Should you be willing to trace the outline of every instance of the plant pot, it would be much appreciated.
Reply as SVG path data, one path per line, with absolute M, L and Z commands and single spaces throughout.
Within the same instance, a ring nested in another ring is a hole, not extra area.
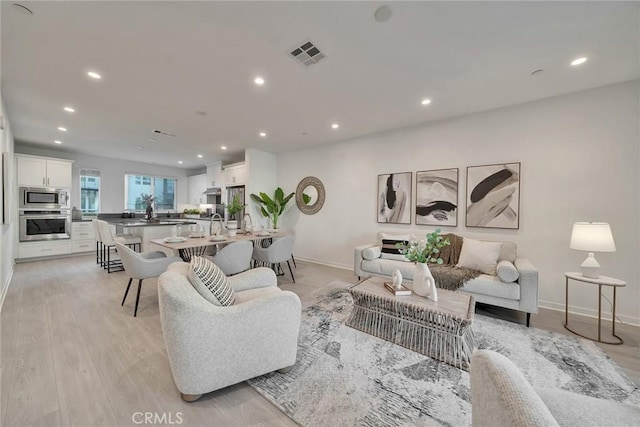
M 230 230 L 236 230 L 238 225 L 238 224 L 237 220 L 228 220 L 227 223 L 227 228 Z
M 228 228 L 227 233 L 229 237 L 235 237 L 237 232 L 237 229 L 233 228 Z
M 419 296 L 428 297 L 434 301 L 438 300 L 436 287 L 435 285 L 435 281 L 426 263 L 416 263 L 416 268 L 414 273 L 413 286 L 413 292 Z

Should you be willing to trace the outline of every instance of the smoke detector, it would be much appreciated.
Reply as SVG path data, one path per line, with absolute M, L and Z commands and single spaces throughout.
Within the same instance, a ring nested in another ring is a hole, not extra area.
M 310 66 L 318 62 L 327 56 L 315 45 L 310 40 L 306 40 L 296 47 L 290 51 L 290 55 L 295 59 L 301 63 L 306 66 Z

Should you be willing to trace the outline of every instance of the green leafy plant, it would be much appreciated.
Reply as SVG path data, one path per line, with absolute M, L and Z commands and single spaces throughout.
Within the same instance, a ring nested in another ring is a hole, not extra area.
M 423 263 L 430 263 L 443 264 L 443 260 L 439 257 L 440 251 L 443 247 L 450 245 L 450 242 L 448 238 L 444 238 L 439 234 L 441 230 L 438 228 L 434 232 L 426 234 L 426 240 L 416 240 L 412 241 L 407 244 L 399 243 L 395 245 L 399 250 L 409 261 Z
M 260 205 L 262 215 L 270 219 L 274 229 L 277 228 L 279 217 L 284 211 L 287 204 L 294 195 L 293 192 L 285 197 L 284 192 L 279 186 L 275 191 L 273 199 L 264 192 L 260 192 L 259 195 L 251 194 L 251 198 Z
M 226 207 L 227 212 L 229 213 L 230 217 L 231 220 L 237 219 L 235 215 L 244 209 L 244 205 L 240 203 L 239 198 L 240 197 L 236 195 L 232 200 Z
M 184 209 L 183 213 L 185 214 L 192 215 L 199 215 L 200 213 L 200 209 L 195 208 L 193 209 Z

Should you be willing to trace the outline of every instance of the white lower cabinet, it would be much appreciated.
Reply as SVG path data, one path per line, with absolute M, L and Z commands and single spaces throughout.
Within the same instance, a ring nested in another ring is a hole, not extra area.
M 81 222 L 72 222 L 71 239 L 71 252 L 76 253 L 87 252 L 95 250 L 95 235 L 92 221 L 83 221 Z
M 21 242 L 18 246 L 18 258 L 30 258 L 69 254 L 71 251 L 71 240 L 61 240 L 59 241 L 31 242 Z

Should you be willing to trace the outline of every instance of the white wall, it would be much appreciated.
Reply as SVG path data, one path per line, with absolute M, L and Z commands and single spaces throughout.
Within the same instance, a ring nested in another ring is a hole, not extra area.
M 300 179 L 309 175 L 320 177 L 326 188 L 326 203 L 317 215 L 289 214 L 282 226 L 295 226 L 298 238 L 295 251 L 297 257 L 352 268 L 354 246 L 374 241 L 378 230 L 412 230 L 421 235 L 433 229 L 425 226 L 391 226 L 376 223 L 377 174 L 408 171 L 416 171 L 456 167 L 460 169 L 458 227 L 444 227 L 443 232 L 454 232 L 478 238 L 511 240 L 518 243 L 520 255 L 530 258 L 539 271 L 541 306 L 564 309 L 564 272 L 577 270 L 587 253 L 569 250 L 569 239 L 574 221 L 605 221 L 611 224 L 618 252 L 597 254 L 605 274 L 625 280 L 628 286 L 619 291 L 617 312 L 623 320 L 640 323 L 639 261 L 640 257 L 639 228 L 640 219 L 639 81 L 628 82 L 439 122 L 379 134 L 337 144 L 278 154 L 277 159 L 277 183 L 285 189 L 295 189 Z M 521 161 L 520 230 L 466 228 L 464 224 L 466 166 Z M 576 284 L 571 287 L 571 310 L 590 315 L 597 313 L 597 290 L 594 286 Z
M 272 153 L 250 148 L 245 151 L 245 161 L 248 173 L 248 178 L 245 187 L 245 202 L 249 206 L 246 211 L 251 215 L 254 225 L 261 225 L 264 227 L 269 227 L 268 220 L 261 215 L 259 205 L 251 200 L 250 194 L 257 194 L 263 191 L 273 197 L 274 192 L 277 187 L 276 182 L 276 156 Z
M 2 102 L 2 98 L 0 93 L 0 115 L 3 119 L 4 129 L 0 129 L 0 152 L 8 154 L 8 174 L 7 172 L 8 181 L 4 187 L 8 189 L 9 195 L 4 195 L 5 200 L 9 201 L 8 218 L 5 219 L 5 224 L 0 224 L 0 304 L 2 304 L 13 273 L 15 245 L 15 238 L 16 216 L 14 211 L 15 207 L 15 177 L 13 157 L 14 147 L 14 143 L 9 120 L 6 114 L 6 108 Z M 2 188 L 3 181 L 3 177 L 0 175 L 0 188 Z
M 176 192 L 178 205 L 187 204 L 188 200 L 188 175 L 192 175 L 191 171 L 183 169 L 144 163 L 71 153 L 56 150 L 44 149 L 28 145 L 17 143 L 15 147 L 16 153 L 28 154 L 74 160 L 73 167 L 73 187 L 71 197 L 71 206 L 79 207 L 80 188 L 79 173 L 80 169 L 92 169 L 99 170 L 101 175 L 100 200 L 100 212 L 105 213 L 121 213 L 124 209 L 124 173 L 146 174 L 178 179 Z

